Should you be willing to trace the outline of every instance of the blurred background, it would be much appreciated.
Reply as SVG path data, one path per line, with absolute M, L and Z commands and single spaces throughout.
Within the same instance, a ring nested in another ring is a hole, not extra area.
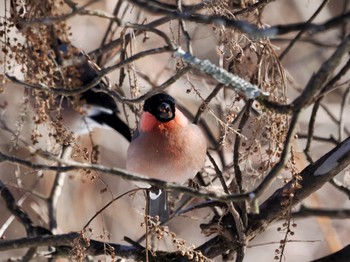
M 131 28 L 124 27 L 125 23 L 147 24 L 162 19 L 157 28 L 165 33 L 177 45 L 201 59 L 207 59 L 270 92 L 272 100 L 283 103 L 291 102 L 304 89 L 310 78 L 331 55 L 349 30 L 349 23 L 311 36 L 302 37 L 284 57 L 280 57 L 297 32 L 270 39 L 255 40 L 235 30 L 221 26 L 207 25 L 186 21 L 186 29 L 191 39 L 190 48 L 178 21 L 157 13 L 150 13 L 127 1 L 101 0 L 89 4 L 85 12 L 54 23 L 57 37 L 83 51 L 102 68 L 114 65 L 141 51 L 164 46 L 164 40 L 151 32 L 137 33 Z M 37 155 L 39 149 L 60 156 L 66 142 L 72 147 L 72 159 L 89 163 L 93 162 L 112 167 L 125 168 L 126 152 L 129 142 L 122 134 L 111 128 L 90 119 L 83 112 L 87 107 L 76 102 L 65 102 L 63 98 L 33 90 L 6 79 L 5 73 L 33 84 L 39 83 L 50 86 L 65 86 L 61 79 L 70 69 L 60 71 L 53 54 L 49 31 L 44 25 L 31 30 L 24 26 L 9 26 L 2 35 L 1 67 L 0 120 L 0 148 L 2 152 L 36 163 L 56 164 Z M 91 171 L 73 171 L 62 175 L 52 171 L 37 171 L 3 161 L 0 165 L 0 178 L 36 225 L 49 228 L 48 200 L 59 175 L 62 185 L 57 202 L 57 228 L 53 228 L 55 234 L 81 231 L 90 218 L 114 198 L 136 187 L 132 182 L 107 174 Z M 259 105 L 254 105 L 256 115 L 252 114 L 242 132 L 240 163 L 246 190 L 252 190 L 266 174 L 282 148 L 289 118 L 275 113 L 260 113 Z M 239 122 L 233 120 L 240 117 L 245 104 L 233 90 L 221 88 L 202 114 L 199 124 L 208 138 L 209 149 L 228 182 L 233 178 L 233 149 Z M 350 243 L 350 223 L 348 219 L 332 219 L 325 217 L 304 217 L 291 220 L 297 225 L 284 251 L 283 261 L 309 261 L 337 251 Z M 281 24 L 289 24 L 307 21 L 324 1 L 316 0 L 310 1 L 292 0 L 266 1 L 265 7 L 240 14 L 236 12 L 259 1 L 209 1 L 197 11 L 203 15 L 218 15 L 245 20 L 262 27 Z M 85 235 L 91 239 L 128 245 L 124 240 L 124 235 L 136 241 L 145 234 L 144 218 L 145 197 L 141 190 L 134 194 L 129 194 L 117 200 L 94 219 Z M 160 85 L 173 76 L 184 63 L 169 52 L 143 57 L 107 74 L 112 89 L 122 96 L 135 98 Z M 314 161 L 333 148 L 335 144 L 349 136 L 350 125 L 348 96 L 350 76 L 348 72 L 322 100 L 315 122 L 315 136 L 329 139 L 336 142 L 316 140 L 311 144 L 310 155 Z M 215 80 L 195 70 L 191 70 L 166 89 L 187 112 L 187 116 L 193 121 L 199 107 L 217 85 Z M 213 216 L 212 209 L 199 209 L 174 218 L 167 225 L 177 238 L 186 240 L 186 246 L 199 246 L 212 237 L 201 232 L 200 224 L 209 223 Z M 273 261 L 285 232 L 277 230 L 287 220 L 283 219 L 271 225 L 248 244 L 244 261 Z M 16 9 L 22 19 L 37 19 L 71 12 L 67 1 L 37 1 L 29 1 Z M 306 206 L 318 208 L 350 209 L 348 197 L 329 183 L 303 202 Z M 312 106 L 303 111 L 293 143 L 299 173 L 309 163 L 303 152 L 312 110 Z M 15 239 L 25 237 L 26 231 L 6 207 L 4 201 L 0 201 L 0 238 Z M 322 23 L 350 9 L 347 0 L 330 0 L 312 22 Z M 131 133 L 136 127 L 142 104 L 118 104 L 118 117 L 128 125 Z M 210 180 L 217 174 L 208 159 L 202 173 L 208 189 L 223 191 L 218 180 Z M 288 165 L 262 199 L 261 202 L 292 177 Z M 10 18 L 12 1 L 2 0 L 0 4 L 1 27 Z M 154 247 L 166 251 L 177 250 L 169 237 L 159 241 L 154 239 Z M 0 261 L 21 257 L 26 250 L 0 251 Z M 337 180 L 350 187 L 350 168 L 337 175 Z M 118 26 L 105 16 L 114 14 L 124 23 Z M 201 3 L 201 1 L 182 1 L 183 8 Z M 175 210 L 182 195 L 176 194 L 172 199 Z M 79 8 L 92 1 L 75 1 Z M 111 261 L 108 255 L 92 258 Z M 162 3 L 174 6 L 176 1 L 162 1 Z M 105 47 L 117 40 L 121 42 L 110 48 Z M 201 201 L 193 198 L 188 206 Z M 49 50 L 36 55 L 32 55 L 38 50 Z M 46 261 L 45 256 L 32 261 Z M 260 153 L 268 149 L 275 154 Z M 248 148 L 259 148 L 252 153 Z M 220 256 L 212 261 L 223 261 Z M 100 12 L 100 16 L 94 15 L 93 11 Z M 48 70 L 50 75 L 44 78 Z

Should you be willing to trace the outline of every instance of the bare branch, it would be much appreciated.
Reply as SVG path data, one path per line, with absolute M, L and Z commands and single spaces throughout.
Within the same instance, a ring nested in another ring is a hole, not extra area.
M 175 55 L 181 58 L 186 62 L 195 67 L 201 71 L 208 74 L 217 80 L 224 85 L 229 86 L 238 93 L 242 94 L 249 99 L 255 99 L 259 97 L 265 97 L 269 94 L 263 92 L 255 86 L 241 78 L 236 75 L 232 74 L 221 68 L 213 64 L 208 60 L 201 60 L 194 56 L 189 53 L 187 53 L 180 48 L 178 48 L 175 53 Z
M 295 218 L 301 218 L 313 216 L 317 216 L 326 217 L 334 219 L 345 219 L 350 218 L 350 210 L 348 209 L 328 209 L 312 208 L 301 205 L 300 209 L 297 211 L 292 213 L 292 217 Z
M 265 230 L 268 225 L 284 216 L 286 210 L 291 207 L 283 202 L 290 197 L 289 192 L 293 191 L 293 205 L 295 205 L 323 186 L 327 182 L 350 164 L 350 138 L 348 138 L 314 163 L 305 168 L 300 174 L 301 178 L 300 182 L 301 188 L 291 188 L 294 182 L 292 181 L 276 191 L 261 205 L 259 214 L 250 214 L 249 219 L 250 222 L 247 229 L 247 238 L 252 239 L 258 234 Z M 225 238 L 219 235 L 213 238 L 198 248 L 200 250 L 207 256 L 211 258 L 215 257 L 232 248 Z
M 52 231 L 54 234 L 57 228 L 57 206 L 58 200 L 62 192 L 63 186 L 67 175 L 63 172 L 57 172 L 50 194 L 47 200 L 48 206 L 49 225 L 51 233 Z M 62 159 L 63 161 L 67 161 L 71 155 L 72 151 L 72 150 L 71 146 L 65 147 L 65 145 L 62 149 L 62 155 L 61 153 Z
M 122 169 L 106 167 L 101 165 L 81 163 L 73 161 L 63 161 L 59 159 L 52 159 L 65 166 L 59 166 L 40 164 L 10 156 L 0 152 L 0 162 L 8 162 L 15 163 L 37 170 L 49 170 L 65 172 L 74 170 L 87 169 L 118 176 L 124 179 L 145 182 L 158 187 L 182 192 L 200 198 L 208 198 L 219 201 L 226 202 L 248 200 L 252 200 L 258 198 L 271 182 L 273 176 L 279 172 L 274 168 L 267 177 L 255 190 L 242 194 L 238 194 L 224 195 L 217 193 L 194 189 L 173 183 L 168 183 L 164 181 L 150 178 L 128 172 Z M 348 138 L 328 153 L 313 164 L 308 166 L 300 175 L 304 176 L 306 172 L 308 175 L 308 179 L 303 178 L 302 184 L 306 183 L 304 191 L 301 188 L 295 203 L 297 203 L 316 190 L 333 177 L 350 163 L 350 138 Z M 288 183 L 284 188 L 291 187 Z M 271 198 L 275 199 L 276 195 Z M 282 197 L 282 193 L 279 197 Z
M 155 5 L 153 1 L 135 0 L 129 0 L 129 1 L 143 9 L 156 14 L 164 14 L 173 18 L 177 18 L 198 23 L 209 24 L 223 25 L 227 27 L 231 27 L 239 30 L 245 33 L 254 38 L 272 37 L 275 36 L 285 34 L 296 31 L 304 30 L 308 30 L 312 34 L 325 31 L 347 22 L 350 18 L 350 12 L 342 14 L 327 21 L 321 24 L 303 23 L 305 22 L 286 25 L 278 25 L 263 29 L 260 29 L 254 25 L 247 22 L 241 20 L 237 20 L 229 19 L 223 16 L 209 16 L 197 14 L 191 14 L 175 11 L 164 9 L 159 6 Z
M 276 111 L 280 113 L 288 113 L 294 110 L 299 110 L 308 106 L 314 101 L 316 93 L 322 89 L 322 88 L 327 82 L 337 67 L 341 62 L 343 57 L 350 51 L 350 35 L 348 35 L 341 43 L 336 50 L 332 55 L 310 79 L 308 83 L 301 94 L 290 104 L 286 105 L 281 105 L 274 102 L 269 101 L 265 99 L 259 99 L 260 103 L 261 103 L 268 108 Z
M 331 184 L 332 185 L 336 188 L 341 192 L 347 195 L 350 200 L 350 188 L 345 186 L 339 181 L 335 178 L 334 178 L 329 181 Z
M 279 58 L 281 62 L 283 59 L 290 50 L 301 37 L 306 31 L 307 30 L 307 26 L 306 27 L 302 29 L 288 45 L 285 49 L 280 55 Z M 319 7 L 311 17 L 307 20 L 306 25 L 310 24 L 322 10 L 329 1 L 330 0 L 324 0 Z
M 341 262 L 347 262 L 349 258 L 350 254 L 350 245 L 347 245 L 342 249 L 334 253 L 322 258 L 311 261 L 314 262 L 334 262 L 332 261 Z
M 350 164 L 350 138 L 348 138 L 314 163 L 305 168 L 300 174 L 302 179 L 300 183 L 301 188 L 297 188 L 293 194 L 293 205 L 295 205 L 320 188 L 331 179 Z M 286 208 L 281 205 L 283 199 L 287 198 L 286 192 L 290 192 L 292 183 L 290 182 L 278 190 L 260 206 L 260 214 L 254 218 L 255 221 L 251 224 L 250 231 L 258 230 L 262 230 L 266 225 L 279 218 L 284 214 Z M 263 226 L 260 229 L 258 225 Z

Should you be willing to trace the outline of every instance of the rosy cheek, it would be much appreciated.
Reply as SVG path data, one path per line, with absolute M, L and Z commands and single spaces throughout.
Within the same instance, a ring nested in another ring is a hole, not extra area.
M 182 112 L 176 108 L 175 115 L 175 119 L 174 119 L 177 124 L 182 127 L 184 127 L 188 125 L 188 119 L 184 116 Z
M 156 119 L 153 115 L 147 112 L 143 112 L 140 122 L 140 127 L 141 131 L 145 132 L 150 131 L 156 126 L 158 121 Z

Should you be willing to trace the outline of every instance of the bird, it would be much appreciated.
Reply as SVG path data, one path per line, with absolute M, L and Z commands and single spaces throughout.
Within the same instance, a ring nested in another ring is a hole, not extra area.
M 203 167 L 205 163 L 207 147 L 206 139 L 200 128 L 196 125 L 190 122 L 188 118 L 176 107 L 175 99 L 170 95 L 163 93 L 158 93 L 145 100 L 139 123 L 131 142 L 127 150 L 126 169 L 131 172 L 140 174 L 150 178 L 181 184 L 194 177 Z M 169 211 L 167 205 L 167 195 L 165 190 L 151 190 L 149 193 L 149 205 L 148 212 L 151 217 L 157 216 L 161 222 L 168 220 L 169 216 Z M 146 185 L 142 182 L 141 186 Z
M 100 91 L 108 89 L 108 82 L 103 79 L 99 83 L 80 94 L 79 100 L 88 108 L 87 113 L 88 119 L 89 119 L 103 126 L 107 126 L 115 130 L 123 136 L 126 140 L 131 141 L 131 134 L 128 126 L 119 116 L 119 109 L 114 99 L 108 94 Z M 65 58 L 80 58 L 82 62 L 72 66 L 71 70 L 67 70 L 67 75 L 64 77 L 77 81 L 83 86 L 88 84 L 94 80 L 98 76 L 99 66 L 89 58 L 82 49 L 78 48 L 70 43 L 65 42 L 58 38 L 57 40 L 51 48 L 57 47 L 59 56 L 56 61 L 60 66 Z M 75 115 L 70 112 L 66 114 L 66 118 L 73 118 Z M 64 97 L 74 103 L 74 98 L 73 97 Z M 75 120 L 69 120 L 72 122 Z

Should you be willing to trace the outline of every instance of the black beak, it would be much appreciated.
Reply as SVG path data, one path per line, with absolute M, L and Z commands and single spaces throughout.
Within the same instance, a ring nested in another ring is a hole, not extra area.
M 165 102 L 161 103 L 158 107 L 159 117 L 162 119 L 166 119 L 164 120 L 171 119 L 173 118 L 173 115 L 171 107 L 168 103 Z

